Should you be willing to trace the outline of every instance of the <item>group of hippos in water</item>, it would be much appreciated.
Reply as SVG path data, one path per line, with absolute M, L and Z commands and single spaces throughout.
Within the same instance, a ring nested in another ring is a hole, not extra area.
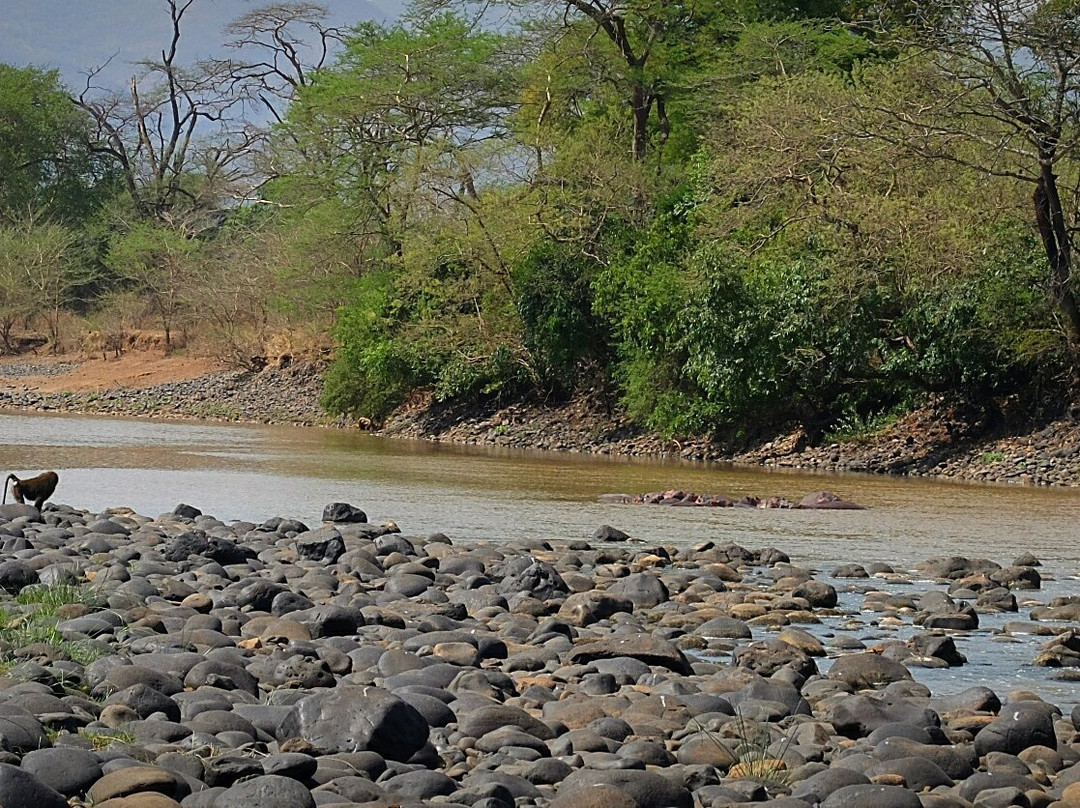
M 660 492 L 652 492 L 640 495 L 618 494 L 604 494 L 599 498 L 600 503 L 619 504 L 640 504 L 677 506 L 732 507 L 774 509 L 845 510 L 863 510 L 864 506 L 848 501 L 829 491 L 818 491 L 808 494 L 796 503 L 785 498 L 775 496 L 764 499 L 753 496 L 746 496 L 736 500 L 722 495 L 705 495 L 674 489 Z

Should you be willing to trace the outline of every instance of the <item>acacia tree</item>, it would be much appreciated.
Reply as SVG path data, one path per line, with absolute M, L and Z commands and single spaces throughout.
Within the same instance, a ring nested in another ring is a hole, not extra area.
M 438 16 L 415 26 L 363 24 L 348 38 L 335 66 L 320 73 L 314 83 L 301 89 L 284 126 L 283 160 L 290 160 L 291 184 L 320 190 L 320 198 L 346 201 L 364 220 L 356 223 L 369 234 L 385 238 L 392 251 L 400 251 L 400 234 L 408 225 L 411 211 L 449 197 L 476 196 L 475 183 L 465 155 L 485 142 L 499 139 L 505 131 L 503 118 L 514 77 L 514 65 L 503 60 L 498 47 L 501 35 L 474 30 L 458 17 Z
M 906 78 L 924 84 L 917 96 L 886 92 L 868 94 L 872 100 L 859 105 L 865 133 L 901 144 L 923 157 L 964 163 L 992 176 L 1011 178 L 1032 187 L 1032 209 L 1047 261 L 1046 288 L 1062 318 L 1062 327 L 1075 353 L 1080 353 L 1080 314 L 1074 281 L 1075 233 L 1080 221 L 1080 31 L 1079 5 L 1072 0 L 943 0 L 923 9 L 934 24 L 921 27 L 915 18 L 916 36 L 905 41 L 915 55 Z
M 228 24 L 224 30 L 229 38 L 225 45 L 237 52 L 236 58 L 217 62 L 222 71 L 230 76 L 234 87 L 259 101 L 277 122 L 282 122 L 287 107 L 301 88 L 309 85 L 316 71 L 322 69 L 344 41 L 344 32 L 328 23 L 329 12 L 323 5 L 309 2 L 275 2 L 249 11 Z
M 27 323 L 40 316 L 44 320 L 53 353 L 59 350 L 59 320 L 64 306 L 69 303 L 72 290 L 80 279 L 75 276 L 71 253 L 76 238 L 72 231 L 55 222 L 44 221 L 38 213 L 31 211 L 8 225 L 0 226 L 0 341 L 8 352 L 14 349 L 12 337 L 15 326 L 20 322 Z
M 156 314 L 164 333 L 166 352 L 172 348 L 173 333 L 190 306 L 189 294 L 203 245 L 198 240 L 187 238 L 180 232 L 148 222 L 142 222 L 133 226 L 110 246 L 107 262 L 120 277 L 148 299 Z

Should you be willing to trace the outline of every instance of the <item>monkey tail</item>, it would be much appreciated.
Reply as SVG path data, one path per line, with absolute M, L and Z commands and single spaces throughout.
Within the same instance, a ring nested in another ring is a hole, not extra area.
M 6 504 L 6 499 L 8 488 L 9 482 L 13 479 L 17 479 L 14 474 L 9 474 L 4 483 L 3 498 L 0 504 Z

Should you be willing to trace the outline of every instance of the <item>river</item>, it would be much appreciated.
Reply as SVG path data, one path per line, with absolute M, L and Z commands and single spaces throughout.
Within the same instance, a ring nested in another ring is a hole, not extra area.
M 156 517 L 184 501 L 226 521 L 291 516 L 315 525 L 325 504 L 341 500 L 363 508 L 373 523 L 393 519 L 407 536 L 443 532 L 456 541 L 534 539 L 589 539 L 597 527 L 609 523 L 646 543 L 681 546 L 708 540 L 782 549 L 795 563 L 817 567 L 827 581 L 831 565 L 845 561 L 888 563 L 901 570 L 934 555 L 976 556 L 1008 564 L 1023 551 L 1032 552 L 1044 563 L 1045 589 L 1038 593 L 1018 593 L 1018 599 L 1080 593 L 1076 577 L 1080 569 L 1080 491 L 946 482 L 848 474 L 808 474 L 667 461 L 501 450 L 382 439 L 349 430 L 247 426 L 50 415 L 0 414 L 0 468 L 23 474 L 53 468 L 61 474 L 55 500 L 95 512 L 119 505 Z M 1026 618 L 1023 607 L 1020 615 L 985 618 L 981 630 L 957 642 L 971 663 L 958 669 L 915 674 L 938 692 L 986 682 L 1003 693 L 1016 686 L 1035 686 L 1062 705 L 1078 701 L 1070 683 L 1049 681 L 1047 671 L 1029 665 L 1041 638 L 1002 643 L 995 633 L 1006 620 Z M 635 493 L 670 488 L 729 495 L 785 496 L 794 500 L 813 490 L 827 489 L 867 506 L 865 511 L 802 511 L 609 505 L 596 502 L 601 493 Z M 834 581 L 843 594 L 843 604 L 864 626 L 867 641 L 905 635 L 877 627 L 874 615 L 857 615 L 861 597 L 850 582 Z M 840 623 L 827 621 L 814 632 L 827 634 Z M 874 582 L 868 586 L 906 586 Z

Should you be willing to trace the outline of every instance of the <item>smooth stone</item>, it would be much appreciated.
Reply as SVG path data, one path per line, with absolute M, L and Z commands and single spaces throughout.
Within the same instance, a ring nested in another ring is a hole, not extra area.
M 0 763 L 0 805 L 5 806 L 32 808 L 67 808 L 68 802 L 64 795 L 48 786 L 42 780 L 31 773 L 9 763 Z
M 493 704 L 469 711 L 465 716 L 459 716 L 459 729 L 462 734 L 476 738 L 482 737 L 490 732 L 507 727 L 514 727 L 543 741 L 554 739 L 555 734 L 549 726 L 519 708 L 503 704 Z
M 370 750 L 392 760 L 407 760 L 427 743 L 429 729 L 421 714 L 397 696 L 380 688 L 343 685 L 324 693 L 320 692 L 302 699 L 293 709 L 278 729 L 278 740 L 283 742 L 291 738 L 301 738 L 326 753 Z
M 557 791 L 558 798 L 570 798 L 577 792 L 588 793 L 591 788 L 598 786 L 614 787 L 633 800 L 636 808 L 655 808 L 660 805 L 669 808 L 693 808 L 693 798 L 689 789 L 670 780 L 655 772 L 632 769 L 617 769 L 604 771 L 579 769 L 566 778 Z
M 88 788 L 104 775 L 97 755 L 87 750 L 68 747 L 55 747 L 28 752 L 23 758 L 20 765 L 23 770 L 49 784 L 51 788 L 69 797 L 84 794 Z
M 94 803 L 117 797 L 122 797 L 145 791 L 154 791 L 168 795 L 173 793 L 177 786 L 177 777 L 171 771 L 155 766 L 127 766 L 107 773 L 89 789 L 88 796 Z
M 419 770 L 400 774 L 380 781 L 380 785 L 388 790 L 410 798 L 426 800 L 438 796 L 447 796 L 454 793 L 459 785 L 452 779 L 441 772 L 425 770 Z
M 217 796 L 211 804 L 212 808 L 316 808 L 317 803 L 310 790 L 298 781 L 287 777 L 272 774 L 254 777 L 232 786 Z
M 914 792 L 898 786 L 871 784 L 858 784 L 843 787 L 831 793 L 821 804 L 821 808 L 923 808 L 919 798 Z

